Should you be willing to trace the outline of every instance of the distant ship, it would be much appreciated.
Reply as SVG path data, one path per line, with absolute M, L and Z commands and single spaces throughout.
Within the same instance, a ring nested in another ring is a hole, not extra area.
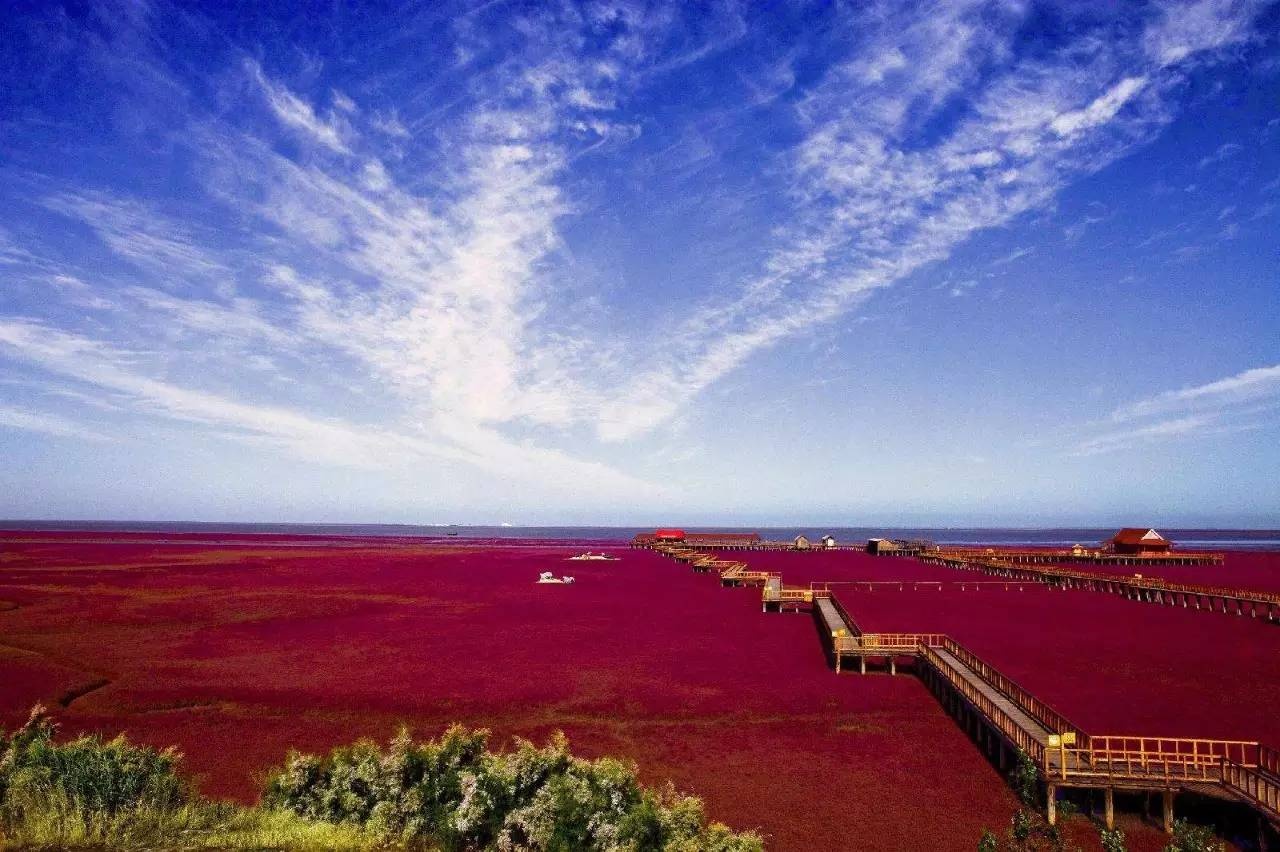
M 571 576 L 566 576 L 559 578 L 555 577 L 551 572 L 542 572 L 536 582 L 538 584 L 573 584 L 577 581 Z
M 568 561 L 618 561 L 618 557 L 608 555 L 604 553 L 593 553 L 588 551 L 579 555 L 568 557 Z

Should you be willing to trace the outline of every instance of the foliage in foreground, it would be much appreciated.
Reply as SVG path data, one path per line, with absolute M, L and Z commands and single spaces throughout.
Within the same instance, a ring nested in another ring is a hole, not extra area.
M 1050 826 L 1040 814 L 1032 810 L 1020 809 L 1013 814 L 1009 827 L 1003 839 L 999 837 L 989 830 L 984 831 L 977 846 L 978 852 L 1050 852 L 1063 852 L 1066 848 L 1061 832 L 1054 826 Z
M 764 847 L 755 834 L 736 834 L 720 824 L 707 825 L 700 800 L 676 794 L 670 787 L 657 792 L 640 786 L 633 767 L 611 759 L 588 761 L 570 755 L 564 735 L 556 734 L 544 749 L 519 739 L 513 752 L 498 755 L 487 750 L 487 732 L 452 727 L 438 740 L 415 744 L 404 730 L 384 750 L 369 740 L 335 750 L 327 757 L 293 754 L 268 786 L 263 804 L 316 820 L 360 827 L 388 840 L 426 840 L 445 849 L 550 850 L 659 850 L 663 852 L 754 852 Z
M 309 821 L 291 812 L 259 808 L 245 808 L 199 799 L 177 773 L 180 756 L 172 750 L 158 750 L 132 745 L 122 737 L 106 742 L 97 737 L 82 737 L 62 744 L 54 743 L 55 725 L 38 705 L 26 724 L 10 735 L 0 730 L 0 849 L 130 848 L 201 849 L 371 849 L 378 845 L 377 837 L 350 826 L 337 826 Z
M 1193 824 L 1184 819 L 1177 819 L 1174 824 L 1172 837 L 1169 844 L 1165 848 L 1166 852 L 1220 852 L 1225 849 L 1225 845 L 1217 840 L 1211 828 Z
M 984 830 L 977 845 L 978 852 L 1029 852 L 1034 849 L 1049 852 L 1063 852 L 1066 848 L 1062 834 L 1038 813 L 1022 809 L 1013 814 L 1009 828 L 1003 838 L 988 830 Z M 1211 828 L 1193 824 L 1184 819 L 1177 819 L 1169 843 L 1164 848 L 1164 852 L 1224 852 L 1226 846 L 1216 838 Z M 1127 849 L 1125 834 L 1119 829 L 1103 829 L 1100 833 L 1100 844 L 1105 852 L 1123 852 Z
M 1024 805 L 1035 806 L 1038 800 L 1038 794 L 1041 780 L 1038 766 L 1026 752 L 1020 748 L 1016 751 L 1016 758 L 1014 766 L 1010 773 L 1009 780 L 1012 787 Z
M 1127 852 L 1126 838 L 1123 832 L 1118 828 L 1111 829 L 1103 828 L 1100 834 L 1100 843 L 1104 852 Z
M 759 837 L 706 823 L 701 802 L 668 789 L 656 792 L 638 785 L 633 768 L 612 760 L 587 761 L 571 756 L 560 734 L 543 750 L 521 740 L 514 752 L 500 756 L 487 751 L 487 734 L 454 727 L 439 740 L 415 745 L 404 732 L 384 752 L 369 741 L 338 749 L 324 758 L 294 754 L 272 779 L 259 807 L 247 808 L 202 799 L 178 776 L 179 754 L 133 745 L 122 737 L 109 741 L 86 736 L 61 744 L 54 742 L 55 726 L 39 706 L 25 725 L 9 735 L 0 730 L 0 848 L 287 849 L 291 850 L 366 849 L 626 850 L 633 852 L 756 852 L 764 847 Z

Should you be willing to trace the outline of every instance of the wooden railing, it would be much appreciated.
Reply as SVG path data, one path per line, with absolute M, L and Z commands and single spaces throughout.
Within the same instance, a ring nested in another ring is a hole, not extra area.
M 1265 812 L 1274 821 L 1280 820 L 1280 781 L 1274 775 L 1227 760 L 1223 760 L 1221 768 L 1221 782 L 1238 795 L 1253 803 L 1256 807 Z
M 839 600 L 839 599 L 828 593 L 826 596 L 849 627 L 851 634 L 855 637 L 861 638 L 862 631 L 857 623 Z
M 1280 752 L 1264 745 L 1259 745 L 1258 769 L 1280 780 Z
M 815 582 L 810 584 L 810 588 L 820 588 L 830 591 L 833 586 L 848 587 L 870 591 L 885 589 L 904 591 L 909 588 L 913 591 L 917 591 L 922 587 L 930 590 L 959 587 L 963 590 L 968 587 L 1003 587 L 1006 591 L 1012 586 L 1021 587 L 1029 583 L 1039 585 L 1045 582 L 1043 577 L 1011 580 L 951 580 L 947 581 L 931 580 L 852 580 Z
M 1115 575 L 1058 568 L 1036 569 L 1051 576 L 1085 580 L 1096 582 L 1110 582 L 1153 591 L 1162 591 L 1211 597 L 1224 597 L 1268 603 L 1280 603 L 1280 594 L 1240 588 L 1211 586 L 1173 582 L 1155 578 Z M 1018 566 L 1000 565 L 1004 568 L 1012 568 Z
M 1090 582 L 1107 583 L 1144 590 L 1203 596 L 1213 598 L 1228 598 L 1264 604 L 1280 605 L 1280 594 L 1256 590 L 1228 587 L 1208 586 L 1168 581 L 1158 578 L 1129 576 L 1049 566 L 1036 566 L 1017 564 L 1001 561 L 998 554 L 990 556 L 958 556 L 943 554 L 929 554 L 924 557 L 925 561 L 956 563 L 981 569 L 1021 573 L 1029 578 L 1070 579 Z
M 975 673 L 1013 701 L 1025 712 L 1034 718 L 1048 730 L 1054 733 L 1075 732 L 1080 743 L 1080 738 L 1088 739 L 1081 729 L 1056 710 L 966 648 L 947 636 L 941 645 Z
M 1126 564 L 1146 564 L 1159 565 L 1174 562 L 1208 564 L 1220 564 L 1225 560 L 1222 553 L 1202 551 L 1171 551 L 1167 553 L 1136 554 L 1120 553 L 1099 548 L 1085 548 L 1080 551 L 1059 548 L 1029 549 L 990 547 L 971 547 L 939 546 L 932 550 L 926 551 L 927 555 L 958 559 L 1004 558 L 1012 561 L 1028 560 L 1022 564 L 1035 564 L 1057 559 L 1065 561 L 1114 563 L 1122 561 Z
M 1066 749 L 1068 760 L 1066 768 L 1068 772 L 1136 776 L 1152 775 L 1173 778 L 1194 778 L 1218 780 L 1223 762 L 1228 761 L 1253 770 L 1258 766 L 1259 744 L 1254 742 L 1183 738 L 1095 735 L 1086 746 Z
M 934 647 L 940 646 L 946 638 L 943 634 L 929 633 L 862 633 L 861 638 L 861 645 L 866 649 L 880 648 L 916 652 L 923 646 Z
M 921 658 L 925 661 L 950 683 L 952 687 L 999 729 L 1009 741 L 1027 754 L 1039 765 L 1045 766 L 1045 745 L 1020 725 L 1002 708 L 980 691 L 931 646 L 925 645 L 921 647 Z

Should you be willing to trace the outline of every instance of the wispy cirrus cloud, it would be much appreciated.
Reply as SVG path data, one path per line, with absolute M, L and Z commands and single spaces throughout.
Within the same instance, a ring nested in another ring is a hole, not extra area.
M 1205 409 L 1221 410 L 1265 400 L 1280 398 L 1280 365 L 1275 365 L 1248 369 L 1234 375 L 1199 385 L 1161 393 L 1118 408 L 1112 413 L 1112 419 L 1121 422 L 1178 412 Z
M 56 374 L 133 401 L 133 409 L 152 416 L 192 423 L 215 430 L 220 437 L 285 452 L 308 461 L 370 470 L 395 469 L 413 461 L 440 460 L 459 462 L 498 474 L 537 477 L 551 470 L 573 482 L 580 493 L 617 493 L 621 490 L 649 497 L 656 493 L 651 485 L 597 464 L 580 461 L 549 449 L 523 453 L 501 441 L 478 436 L 469 450 L 435 440 L 420 432 L 399 431 L 368 423 L 353 423 L 337 417 L 312 415 L 276 405 L 247 403 L 233 398 L 192 389 L 139 374 L 130 367 L 128 356 L 99 341 L 65 333 L 34 321 L 0 320 L 0 350 Z M 79 428 L 58 418 L 15 412 L 1 422 L 14 427 L 97 440 L 103 436 L 92 430 Z
M 344 142 L 342 125 L 335 114 L 323 120 L 312 105 L 296 95 L 285 86 L 269 78 L 264 72 L 260 64 L 252 59 L 245 59 L 244 64 L 245 71 L 261 90 L 274 114 L 282 123 L 300 133 L 306 138 L 336 153 L 347 154 L 351 151 Z M 336 107 L 345 112 L 353 112 L 356 104 L 346 95 L 336 92 L 334 101 Z
M 61 438 L 70 438 L 95 442 L 103 442 L 111 440 L 108 435 L 58 415 L 5 407 L 0 407 L 0 430 L 11 429 L 41 434 Z
M 1215 417 L 1210 415 L 1193 415 L 1163 420 L 1145 425 L 1110 431 L 1084 440 L 1077 444 L 1072 454 L 1079 456 L 1090 456 L 1122 451 L 1144 444 L 1204 433 L 1222 428 Z
M 38 268 L 46 281 L 95 282 L 93 306 L 80 285 L 53 286 L 51 302 L 94 310 L 92 318 L 7 321 L 1 341 L 11 356 L 126 399 L 148 416 L 175 419 L 325 464 L 387 465 L 392 459 L 441 460 L 578 487 L 646 487 L 598 459 L 678 418 L 696 397 L 759 353 L 832 322 L 980 232 L 1046 205 L 1064 186 L 1115 161 L 1169 122 L 1183 70 L 1249 38 L 1258 3 L 1202 0 L 1107 16 L 1069 10 L 1062 44 L 1029 47 L 1019 41 L 1031 9 L 1026 3 L 972 2 L 914 5 L 878 4 L 832 13 L 821 70 L 793 49 L 739 74 L 753 109 L 777 110 L 787 145 L 753 150 L 775 221 L 759 242 L 761 260 L 747 272 L 671 307 L 655 304 L 642 322 L 620 315 L 578 284 L 567 234 L 586 206 L 584 186 L 643 180 L 632 172 L 590 171 L 669 120 L 662 106 L 639 116 L 626 107 L 751 38 L 749 7 L 726 2 L 694 17 L 677 4 L 651 9 L 624 2 L 477 8 L 430 25 L 450 61 L 416 63 L 336 84 L 311 60 L 302 74 L 256 45 L 231 45 L 217 71 L 194 84 L 148 39 L 129 37 L 129 64 L 107 63 L 113 74 L 144 76 L 187 110 L 140 134 L 158 149 L 177 150 L 191 204 L 156 202 L 124 181 L 112 190 L 59 185 L 38 200 L 45 208 L 89 226 L 122 265 L 93 271 L 0 240 L 0 262 Z M 723 157 L 696 120 L 668 137 L 687 140 L 700 167 Z M 247 380 L 254 364 L 270 363 L 288 404 Z M 382 53 L 399 56 L 417 24 L 407 20 Z M 194 91 L 211 80 L 217 90 L 203 109 Z M 999 267 L 1035 250 L 1030 246 L 991 263 Z
M 1086 456 L 1106 454 L 1169 440 L 1255 430 L 1274 420 L 1280 401 L 1280 365 L 1249 369 L 1208 383 L 1162 392 L 1116 408 L 1106 422 L 1091 424 L 1097 433 L 1077 441 L 1071 451 L 1071 455 Z
M 857 57 L 832 70 L 802 107 L 810 123 L 792 163 L 797 178 L 793 222 L 758 276 L 744 282 L 736 298 L 714 302 L 682 324 L 650 366 L 602 409 L 599 432 L 606 440 L 624 440 L 651 429 L 674 415 L 686 401 L 760 351 L 849 311 L 876 291 L 949 254 L 962 240 L 1046 203 L 1073 178 L 1100 169 L 1146 139 L 1170 118 L 1169 94 L 1179 78 L 1179 64 L 1197 60 L 1245 38 L 1260 5 L 1206 1 L 1162 6 L 1151 21 L 1113 20 L 1048 54 L 1014 59 L 1013 41 L 1027 7 L 1019 4 L 953 3 L 922 6 L 913 13 L 890 15 L 878 7 L 850 22 L 861 38 Z M 944 106 L 952 120 L 922 145 L 920 131 Z M 966 108 L 958 111 L 953 98 L 963 91 Z

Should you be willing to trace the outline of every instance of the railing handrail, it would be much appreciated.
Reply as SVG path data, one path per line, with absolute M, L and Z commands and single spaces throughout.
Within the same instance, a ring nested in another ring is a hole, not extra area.
M 1223 760 L 1221 770 L 1221 782 L 1238 795 L 1242 796 L 1269 814 L 1273 820 L 1280 818 L 1280 780 L 1254 768 L 1246 767 L 1228 760 Z
M 1079 726 L 1072 722 L 1065 716 L 977 655 L 948 636 L 944 638 L 943 647 L 976 672 L 981 677 L 1020 706 L 1025 711 L 1053 733 L 1071 732 L 1087 741 L 1088 737 Z
M 1035 567 L 1002 562 L 999 554 L 966 556 L 937 553 L 920 557 L 927 561 L 953 562 L 1051 577 L 1115 583 L 1152 591 L 1163 591 L 1207 596 L 1229 597 L 1256 602 L 1275 604 L 1280 602 L 1280 594 L 1265 591 L 1233 587 L 1223 587 L 1175 582 L 1156 577 L 1137 577 L 1042 565 Z
M 881 647 L 897 649 L 906 648 L 917 649 L 922 646 L 935 647 L 941 645 L 945 638 L 945 634 L 918 632 L 871 632 L 861 634 L 863 648 L 872 648 Z
M 1273 776 L 1280 780 L 1280 751 L 1259 743 L 1258 749 L 1259 753 L 1258 762 L 1260 770 Z
M 829 595 L 828 599 L 849 627 L 851 634 L 856 637 L 861 637 L 863 631 L 843 605 L 834 595 Z
M 939 655 L 934 648 L 926 645 L 920 648 L 921 657 L 938 671 L 971 703 L 990 720 L 1019 748 L 1030 756 L 1035 762 L 1043 767 L 1046 761 L 1046 750 L 1043 744 L 1022 727 L 1002 708 L 982 693 Z

